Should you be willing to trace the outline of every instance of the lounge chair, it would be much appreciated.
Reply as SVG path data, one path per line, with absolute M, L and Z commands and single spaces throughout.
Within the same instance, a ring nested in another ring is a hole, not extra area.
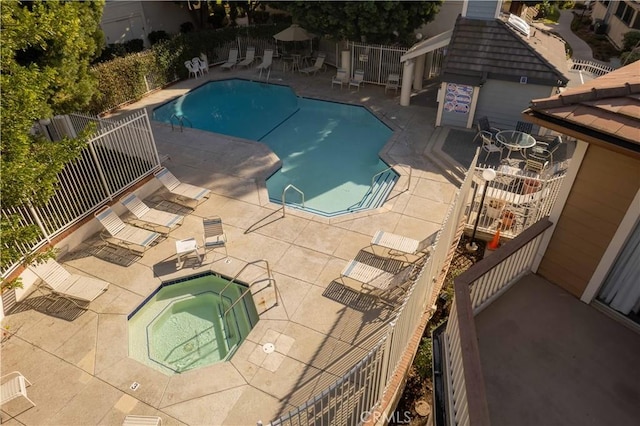
M 236 48 L 232 48 L 229 52 L 229 56 L 227 60 L 224 64 L 221 65 L 221 69 L 231 69 L 236 66 L 236 65 L 238 61 L 238 49 Z
M 48 298 L 53 298 L 52 296 L 59 298 L 63 298 L 70 301 L 81 309 L 88 309 L 88 304 L 102 294 L 108 289 L 109 283 L 105 281 L 98 279 L 70 273 L 65 269 L 59 263 L 52 259 L 49 259 L 45 262 L 31 265 L 30 269 L 41 279 L 42 283 L 36 288 Z M 43 291 L 42 287 L 46 287 L 49 293 Z M 84 302 L 80 305 L 78 301 Z
M 126 248 L 132 252 L 140 254 L 144 253 L 162 234 L 126 224 L 119 217 L 109 206 L 105 206 L 93 214 L 105 229 L 100 234 L 100 236 L 106 243 Z
M 129 222 L 134 225 L 167 235 L 171 231 L 183 223 L 184 216 L 155 209 L 149 207 L 143 202 L 133 193 L 129 193 L 120 198 L 120 202 L 136 217 Z
M 236 65 L 243 67 L 247 67 L 253 63 L 255 59 L 255 47 L 251 46 L 248 46 L 246 52 L 246 56 L 245 58 Z
M 223 247 L 225 251 L 226 257 L 228 257 L 228 253 L 226 245 L 227 239 L 226 235 L 223 229 L 222 221 L 220 217 L 215 216 L 213 217 L 203 219 L 204 236 L 203 236 L 205 255 L 206 256 L 207 250 Z
M 379 300 L 384 302 L 381 298 L 382 294 L 389 292 L 407 282 L 410 274 L 413 270 L 413 265 L 406 266 L 396 274 L 391 273 L 364 263 L 359 262 L 355 260 L 351 260 L 345 267 L 341 273 L 340 278 L 343 285 L 350 286 L 345 282 L 345 278 L 352 280 L 360 284 L 360 292 L 373 295 Z
M 0 378 L 0 382 L 4 382 L 0 386 L 0 406 L 14 399 L 22 396 L 34 406 L 37 406 L 32 400 L 28 398 L 26 389 L 29 384 L 30 387 L 31 383 L 18 371 L 14 371 L 1 377 Z M 5 381 L 9 376 L 11 379 Z
M 347 84 L 348 83 L 348 79 L 346 70 L 338 67 L 336 75 L 332 78 L 332 89 L 334 84 L 339 84 L 341 89 L 342 89 L 343 84 Z
M 312 66 L 300 69 L 300 73 L 304 73 L 308 75 L 313 73 L 314 76 L 324 65 L 324 62 L 326 55 L 325 53 L 321 52 L 316 59 L 315 63 Z
M 178 202 L 190 208 L 189 204 L 195 202 L 195 206 L 199 205 L 200 203 L 209 198 L 211 192 L 209 189 L 196 186 L 180 182 L 169 170 L 164 167 L 157 171 L 154 175 L 170 193 L 176 196 Z
M 387 90 L 394 89 L 396 94 L 398 93 L 397 92 L 400 87 L 400 78 L 399 74 L 389 74 L 385 86 L 385 92 L 386 94 Z
M 357 87 L 358 91 L 359 91 L 360 86 L 363 84 L 364 80 L 364 70 L 355 70 L 353 79 L 351 79 L 349 83 L 349 87 L 353 86 Z
M 380 230 L 376 232 L 371 241 L 372 251 L 375 246 L 383 247 L 389 249 L 388 255 L 393 257 L 400 256 L 404 257 L 408 259 L 408 255 L 414 255 L 420 258 L 427 253 L 431 246 L 434 244 L 437 233 L 431 235 L 422 240 L 417 240 L 400 235 Z
M 273 53 L 274 53 L 272 49 L 266 49 L 264 52 L 262 63 L 260 63 L 257 67 L 258 70 L 260 70 L 260 78 L 263 70 L 268 70 L 269 74 L 268 75 L 270 74 L 271 67 L 273 59 Z
M 123 421 L 122 426 L 161 426 L 162 422 L 161 418 L 157 416 L 147 416 L 131 415 L 127 415 Z

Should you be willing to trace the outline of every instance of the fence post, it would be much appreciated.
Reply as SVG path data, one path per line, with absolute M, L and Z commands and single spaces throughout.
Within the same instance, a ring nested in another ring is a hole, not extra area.
M 92 157 L 95 163 L 98 174 L 102 183 L 105 188 L 108 197 L 110 201 L 113 201 L 113 198 L 107 182 L 99 160 L 95 151 L 93 144 L 95 138 L 88 142 L 88 146 Z
M 151 141 L 157 164 L 157 166 L 161 166 L 161 161 L 159 155 L 152 130 L 151 131 L 151 126 L 149 118 L 147 113 L 145 109 L 143 109 L 142 112 L 142 116 L 144 116 L 147 127 Z
M 28 199 L 26 203 L 26 204 L 30 212 L 36 223 L 41 230 L 44 236 L 48 243 L 52 243 L 48 232 L 45 228 L 44 225 L 40 219 L 38 214 L 32 204 Z

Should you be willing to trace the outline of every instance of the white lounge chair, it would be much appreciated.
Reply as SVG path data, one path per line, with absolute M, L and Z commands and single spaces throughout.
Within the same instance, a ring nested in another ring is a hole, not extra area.
M 364 70 L 355 70 L 353 79 L 351 79 L 349 83 L 349 87 L 353 86 L 357 87 L 358 91 L 364 80 Z
M 434 244 L 437 233 L 431 235 L 422 240 L 417 240 L 400 235 L 380 230 L 376 232 L 371 241 L 372 251 L 374 246 L 383 247 L 389 249 L 388 255 L 393 257 L 397 256 L 401 256 L 408 260 L 408 255 L 415 255 L 421 257 L 422 254 L 426 254 L 427 250 Z
M 131 224 L 152 230 L 166 235 L 174 229 L 183 223 L 184 216 L 155 209 L 149 207 L 143 202 L 133 193 L 129 193 L 120 198 L 120 202 L 132 213 L 135 219 L 130 220 Z
M 162 422 L 161 418 L 157 416 L 147 416 L 131 415 L 127 415 L 123 421 L 122 426 L 161 426 Z
M 251 46 L 247 47 L 245 59 L 244 59 L 237 64 L 239 66 L 243 67 L 247 67 L 253 63 L 255 59 L 255 48 L 256 47 Z
M 260 78 L 262 74 L 263 69 L 264 70 L 268 70 L 269 74 L 271 69 L 273 58 L 273 53 L 274 53 L 272 49 L 266 49 L 264 52 L 262 63 L 258 65 L 256 69 L 260 70 Z
M 18 371 L 14 371 L 1 377 L 0 378 L 0 396 L 0 406 L 14 399 L 22 396 L 34 406 L 37 406 L 32 400 L 28 398 L 26 389 L 28 384 L 30 387 L 31 383 Z M 9 376 L 12 379 L 6 380 Z
M 387 81 L 385 85 L 385 93 L 389 90 L 393 89 L 397 95 L 397 92 L 400 87 L 400 78 L 399 74 L 397 74 L 393 73 L 388 75 Z
M 100 236 L 106 243 L 123 247 L 135 253 L 143 253 L 162 235 L 158 233 L 126 224 L 119 217 L 109 206 L 105 206 L 93 214 L 105 229 L 100 234 Z
M 336 75 L 332 79 L 332 89 L 334 84 L 339 84 L 341 89 L 342 89 L 343 85 L 348 83 L 348 78 L 347 73 L 345 69 L 339 68 L 337 71 Z
M 211 191 L 208 189 L 180 182 L 169 170 L 164 167 L 157 171 L 154 175 L 170 193 L 174 195 L 180 203 L 187 205 L 195 201 L 195 207 L 205 200 L 209 198 Z
M 351 260 L 345 267 L 341 273 L 340 280 L 345 286 L 349 286 L 345 279 L 345 277 L 360 284 L 360 292 L 373 295 L 385 303 L 380 296 L 385 293 L 389 292 L 407 282 L 409 276 L 413 269 L 412 265 L 407 266 L 395 274 L 383 270 L 354 260 Z
M 30 268 L 41 280 L 43 283 L 36 288 L 48 298 L 57 297 L 67 299 L 82 309 L 88 309 L 87 304 L 103 294 L 108 289 L 109 283 L 105 281 L 98 279 L 70 273 L 56 261 L 50 258 L 46 262 L 31 265 Z M 41 288 L 46 287 L 50 293 L 45 293 Z M 77 303 L 77 301 L 86 302 L 82 304 Z
M 231 69 L 236 66 L 238 59 L 238 49 L 236 48 L 232 48 L 229 52 L 229 56 L 226 62 L 220 66 L 223 69 Z
M 227 239 L 226 235 L 223 229 L 222 221 L 220 217 L 215 216 L 213 217 L 203 219 L 204 236 L 203 237 L 204 242 L 205 258 L 207 250 L 223 247 L 224 248 L 226 257 L 228 257 L 228 253 L 226 245 Z
M 324 61 L 326 56 L 326 54 L 322 52 L 320 52 L 317 57 L 315 62 L 314 65 L 298 70 L 301 72 L 299 73 L 304 73 L 308 75 L 312 73 L 313 73 L 314 76 L 324 65 Z

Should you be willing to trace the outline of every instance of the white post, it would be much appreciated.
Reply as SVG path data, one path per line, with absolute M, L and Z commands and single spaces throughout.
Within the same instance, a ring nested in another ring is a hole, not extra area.
M 346 74 L 351 78 L 351 51 L 349 50 L 342 50 L 341 53 L 341 67 L 346 70 Z
M 411 89 L 413 77 L 415 62 L 412 58 L 404 62 L 403 76 L 401 89 L 400 104 L 402 106 L 410 106 Z
M 421 55 L 414 59 L 416 59 L 414 76 L 413 87 L 414 90 L 421 90 L 423 87 L 423 79 L 425 67 L 425 60 L 426 55 Z

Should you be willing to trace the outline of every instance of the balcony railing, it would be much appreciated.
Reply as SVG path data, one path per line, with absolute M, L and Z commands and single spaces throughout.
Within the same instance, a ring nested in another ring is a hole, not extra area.
M 443 351 L 444 399 L 439 395 L 435 395 L 435 401 L 445 400 L 444 407 L 433 406 L 437 409 L 444 410 L 445 413 L 436 414 L 436 418 L 444 416 L 444 423 L 451 425 L 489 425 L 490 421 L 476 332 L 474 316 L 531 270 L 541 241 L 546 231 L 553 224 L 545 217 L 525 230 L 514 239 L 506 243 L 490 256 L 477 263 L 454 280 L 454 298 L 449 318 L 443 332 L 439 337 Z

